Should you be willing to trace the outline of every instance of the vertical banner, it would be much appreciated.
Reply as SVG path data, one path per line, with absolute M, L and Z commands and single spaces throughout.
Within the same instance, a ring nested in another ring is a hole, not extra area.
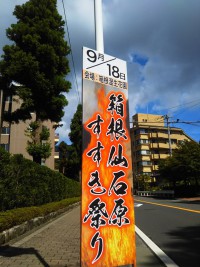
M 107 267 L 127 265 L 136 266 L 134 218 L 134 207 L 132 191 L 132 171 L 131 148 L 129 129 L 128 104 L 128 90 L 126 62 L 111 56 L 96 51 L 85 47 L 83 49 L 83 144 L 82 167 L 82 214 L 81 218 L 82 222 L 81 235 L 81 266 L 103 266 Z

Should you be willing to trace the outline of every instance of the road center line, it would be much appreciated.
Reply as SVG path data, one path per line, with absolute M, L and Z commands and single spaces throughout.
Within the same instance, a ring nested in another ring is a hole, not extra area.
M 150 239 L 135 225 L 135 230 L 137 234 L 146 244 L 157 256 L 164 264 L 167 267 L 179 267 L 176 263 L 163 252 L 154 242 Z
M 137 200 L 137 202 L 141 202 L 154 205 L 166 207 L 171 208 L 182 210 L 191 212 L 200 214 L 200 211 L 196 210 L 193 210 L 179 207 L 175 206 L 168 205 L 155 203 L 156 202 L 151 202 L 140 200 L 136 199 L 138 200 L 135 199 L 135 203 Z

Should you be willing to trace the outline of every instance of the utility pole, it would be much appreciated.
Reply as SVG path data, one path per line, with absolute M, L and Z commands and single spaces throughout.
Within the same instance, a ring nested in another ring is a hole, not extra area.
M 171 143 L 170 130 L 169 121 L 169 117 L 170 116 L 166 115 L 163 117 L 166 119 L 168 132 L 169 147 L 169 152 L 171 158 L 172 155 L 172 150 Z
M 94 0 L 94 6 L 95 24 L 95 36 L 96 46 L 96 50 L 101 53 L 104 53 L 104 46 L 103 31 L 103 27 L 102 10 L 102 0 Z

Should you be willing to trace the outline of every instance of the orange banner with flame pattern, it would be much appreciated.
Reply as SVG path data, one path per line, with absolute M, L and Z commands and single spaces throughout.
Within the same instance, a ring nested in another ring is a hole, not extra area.
M 136 266 L 134 215 L 134 207 L 132 191 L 132 172 L 131 149 L 129 130 L 129 126 L 127 94 L 127 90 L 114 89 L 113 87 L 86 80 L 83 80 L 83 145 L 82 168 L 82 202 L 81 221 L 82 225 L 81 232 L 81 266 L 103 266 L 107 267 L 129 265 Z

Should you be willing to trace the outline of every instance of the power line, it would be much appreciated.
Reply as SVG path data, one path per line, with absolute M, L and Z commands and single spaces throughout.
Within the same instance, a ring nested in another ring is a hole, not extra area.
M 181 121 L 178 119 L 175 121 L 169 121 L 169 123 L 180 123 L 191 124 L 196 126 L 200 126 L 199 125 L 195 125 L 195 123 L 198 124 L 196 123 L 200 123 L 200 121 Z M 133 121 L 129 122 L 134 124 L 137 123 L 143 124 L 156 123 L 154 124 L 159 123 L 159 125 L 162 121 Z M 151 124 L 150 126 L 152 126 Z
M 200 102 L 198 103 L 197 103 L 191 106 L 187 107 L 180 108 L 183 110 L 179 112 L 174 115 L 175 116 L 177 116 L 186 112 L 188 110 L 186 109 L 191 109 L 197 106 L 200 106 Z M 185 110 L 182 109 L 186 108 L 185 109 Z
M 76 91 L 78 99 L 78 103 L 80 104 L 81 103 L 79 94 L 78 85 L 76 73 L 75 69 L 74 58 L 73 56 L 71 43 L 69 31 L 68 26 L 66 12 L 65 8 L 64 1 L 62 0 L 63 9 L 64 13 L 65 23 L 67 31 L 68 39 L 69 40 L 70 52 L 72 60 L 73 70 L 75 79 L 76 87 Z
M 138 123 L 142 124 L 155 123 L 160 123 L 163 121 L 146 121 L 148 122 L 142 121 L 131 121 L 131 123 Z M 170 121 L 170 123 L 200 123 L 200 121 L 183 121 L 178 120 L 174 121 Z
M 190 107 L 189 108 L 199 105 L 200 105 L 200 99 L 198 99 L 182 104 L 170 107 L 161 109 L 159 110 L 169 110 L 182 107 L 185 108 L 185 106 L 195 102 L 198 102 L 196 104 Z

